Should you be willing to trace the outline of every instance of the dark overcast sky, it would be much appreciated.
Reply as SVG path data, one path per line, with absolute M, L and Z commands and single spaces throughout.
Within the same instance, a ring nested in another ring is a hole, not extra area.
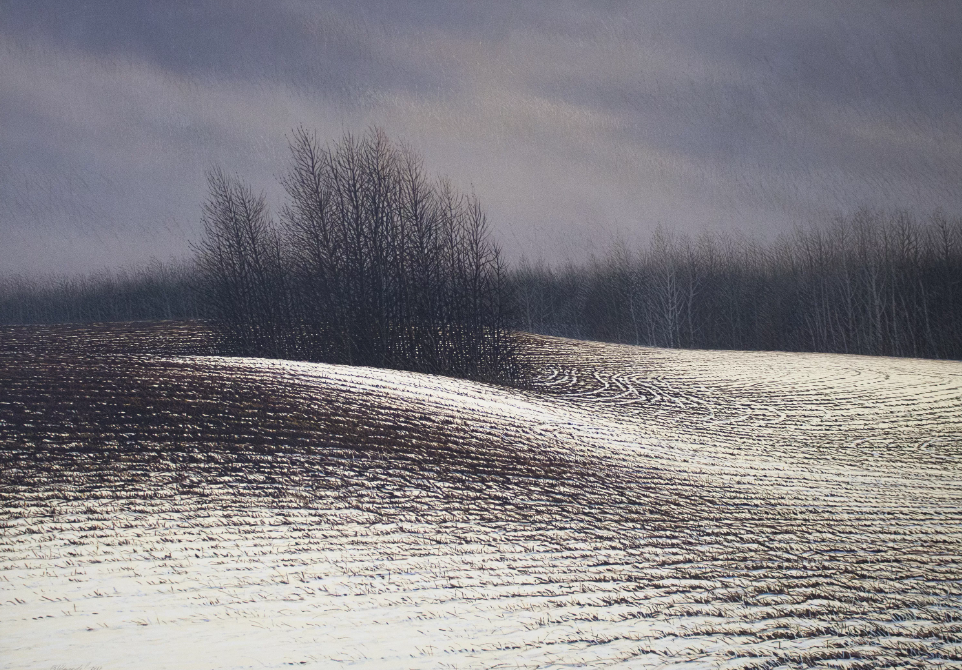
M 962 214 L 962 3 L 957 0 L 827 1 L 581 2 L 352 0 L 325 2 L 0 0 L 0 274 L 95 269 L 187 254 L 187 239 L 197 239 L 206 168 L 220 164 L 269 194 L 274 210 L 281 208 L 276 177 L 285 167 L 287 133 L 300 123 L 329 139 L 376 124 L 421 152 L 431 170 L 478 194 L 508 255 L 559 257 L 603 245 L 615 235 L 638 240 L 658 226 L 688 232 L 720 228 L 767 236 L 864 205 Z

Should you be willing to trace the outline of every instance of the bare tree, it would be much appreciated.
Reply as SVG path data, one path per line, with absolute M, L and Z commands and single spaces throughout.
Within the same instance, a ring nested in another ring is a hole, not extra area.
M 412 150 L 393 144 L 381 130 L 373 129 L 360 138 L 349 134 L 333 145 L 321 146 L 313 134 L 298 128 L 290 139 L 291 165 L 282 182 L 289 198 L 276 228 L 269 218 L 263 197 L 255 197 L 247 187 L 215 170 L 209 176 L 210 198 L 204 210 L 205 239 L 195 248 L 205 279 L 205 294 L 226 339 L 239 353 L 295 356 L 302 359 L 415 370 L 509 383 L 520 381 L 522 370 L 509 327 L 506 271 L 499 248 L 492 242 L 486 218 L 477 198 L 459 193 L 447 180 L 428 181 L 420 158 Z
M 202 220 L 205 236 L 195 247 L 197 263 L 202 275 L 202 297 L 214 322 L 220 329 L 226 351 L 251 355 L 279 356 L 288 353 L 289 303 L 280 239 L 269 217 L 264 196 L 255 196 L 250 188 L 216 168 L 208 173 L 209 198 L 204 206 Z

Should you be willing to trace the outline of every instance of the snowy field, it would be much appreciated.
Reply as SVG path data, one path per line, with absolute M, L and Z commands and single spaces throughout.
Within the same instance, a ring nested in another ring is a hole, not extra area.
M 515 391 L 446 378 L 362 368 L 204 356 L 204 335 L 185 323 L 156 326 L 0 328 L 0 668 L 536 668 L 962 668 L 962 363 L 828 355 L 664 350 L 531 337 L 526 349 L 541 371 L 533 390 Z

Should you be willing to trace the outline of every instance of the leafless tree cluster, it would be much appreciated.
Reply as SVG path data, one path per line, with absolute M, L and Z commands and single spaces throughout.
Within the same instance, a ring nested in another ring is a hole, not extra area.
M 217 168 L 208 173 L 209 199 L 204 205 L 202 219 L 205 235 L 195 249 L 199 272 L 198 285 L 207 316 L 216 326 L 221 336 L 224 353 L 277 357 L 289 354 L 293 342 L 291 308 L 293 301 L 289 294 L 290 276 L 285 266 L 280 234 L 271 218 L 263 195 L 255 195 L 251 188 Z
M 394 144 L 377 128 L 360 137 L 348 135 L 333 146 L 322 146 L 303 128 L 291 137 L 291 165 L 282 182 L 289 198 L 276 223 L 268 213 L 263 196 L 256 196 L 248 187 L 216 170 L 209 174 L 210 195 L 203 214 L 205 236 L 196 249 L 207 305 L 232 352 L 421 371 L 495 381 L 517 381 L 521 369 L 509 331 L 506 273 L 499 249 L 490 239 L 486 218 L 476 198 L 458 193 L 446 180 L 429 180 L 418 155 Z
M 647 249 L 631 250 L 625 244 L 615 245 L 606 256 L 583 266 L 550 267 L 525 263 L 512 272 L 510 280 L 517 299 L 520 329 L 582 338 L 670 347 L 810 351 L 962 359 L 962 219 L 950 219 L 938 213 L 923 222 L 907 214 L 862 210 L 822 226 L 805 229 L 766 245 L 731 236 L 704 235 L 696 239 L 662 233 L 654 235 Z
M 18 276 L 0 278 L 0 324 L 57 323 L 74 322 L 83 323 L 164 319 L 188 319 L 201 317 L 201 306 L 195 298 L 193 268 L 187 264 L 166 263 L 153 261 L 145 266 L 113 272 L 104 271 L 86 275 L 38 278 Z

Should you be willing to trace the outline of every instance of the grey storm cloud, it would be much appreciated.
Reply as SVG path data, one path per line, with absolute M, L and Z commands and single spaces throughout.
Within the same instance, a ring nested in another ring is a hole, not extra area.
M 78 271 L 185 255 L 198 230 L 206 169 L 219 164 L 267 193 L 276 210 L 282 202 L 276 178 L 285 169 L 287 133 L 300 124 L 331 140 L 377 124 L 424 155 L 429 168 L 478 194 L 509 256 L 578 254 L 618 236 L 641 240 L 657 226 L 691 233 L 722 228 L 766 237 L 862 206 L 962 213 L 962 8 L 959 2 L 476 2 L 425 1 L 263 2 L 0 1 L 0 273 Z

